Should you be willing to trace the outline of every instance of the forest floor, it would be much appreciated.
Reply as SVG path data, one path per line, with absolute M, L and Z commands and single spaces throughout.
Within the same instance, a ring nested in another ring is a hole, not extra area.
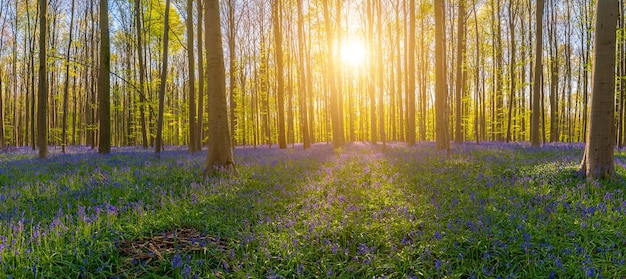
M 152 152 L 134 148 L 114 148 L 112 155 L 102 156 L 87 147 L 71 147 L 67 155 L 54 148 L 49 159 L 37 160 L 35 151 L 23 147 L 0 154 L 0 278 L 411 278 L 575 278 L 588 277 L 619 278 L 626 275 L 626 170 L 617 166 L 618 177 L 609 181 L 587 182 L 575 174 L 585 146 L 578 144 L 555 144 L 533 149 L 526 144 L 485 143 L 453 145 L 450 155 L 434 151 L 434 143 L 421 143 L 414 147 L 391 143 L 384 152 L 379 147 L 361 143 L 353 143 L 336 150 L 324 143 L 304 151 L 299 147 L 283 150 L 264 148 L 234 150 L 239 176 L 202 177 L 201 170 L 206 153 L 188 154 L 183 147 L 169 147 L 157 160 Z M 626 153 L 616 152 L 618 160 L 626 161 Z

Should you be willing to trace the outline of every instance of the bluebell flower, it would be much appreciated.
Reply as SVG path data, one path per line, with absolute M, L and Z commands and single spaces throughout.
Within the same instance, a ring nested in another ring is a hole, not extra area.
M 182 260 L 182 256 L 178 253 L 173 257 L 172 262 L 172 267 L 176 269 L 177 268 L 182 267 L 183 263 Z

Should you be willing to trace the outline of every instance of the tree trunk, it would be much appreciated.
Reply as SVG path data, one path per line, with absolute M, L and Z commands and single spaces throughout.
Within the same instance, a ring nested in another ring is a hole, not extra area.
M 38 96 L 37 127 L 39 154 L 39 159 L 44 159 L 48 157 L 47 135 L 48 131 L 47 126 L 47 97 L 48 93 L 47 66 L 47 0 L 39 0 L 40 33 L 39 40 L 39 75 Z
M 559 88 L 559 61 L 558 63 L 559 55 L 559 47 L 557 39 L 557 19 L 556 10 L 557 8 L 554 0 L 550 0 L 550 19 L 549 36 L 550 68 L 550 91 L 549 95 L 550 111 L 550 142 L 555 142 L 559 140 L 559 100 L 558 96 Z
M 507 143 L 511 141 L 512 136 L 511 125 L 512 127 L 513 117 L 514 105 L 516 86 L 516 46 L 515 27 L 515 23 L 517 12 L 517 7 L 513 7 L 514 3 L 512 0 L 509 4 L 509 13 L 510 21 L 509 25 L 510 35 L 510 42 L 511 46 L 510 55 L 510 94 L 508 108 L 507 128 L 506 139 Z
M 100 64 L 98 80 L 98 93 L 99 105 L 98 109 L 99 113 L 99 147 L 98 152 L 101 154 L 107 154 L 111 152 L 111 137 L 110 114 L 110 46 L 108 12 L 108 0 L 100 0 L 100 33 L 101 37 L 100 46 Z
M 159 101 L 158 115 L 157 124 L 157 131 L 155 143 L 155 152 L 158 156 L 163 148 L 163 135 L 162 137 L 164 122 L 164 105 L 165 94 L 167 82 L 168 60 L 169 32 L 169 22 L 170 0 L 166 0 L 165 12 L 164 19 L 164 28 L 163 45 L 162 68 L 160 80 Z
M 415 97 L 416 92 L 415 78 L 416 74 L 415 67 L 415 59 L 416 19 L 416 5 L 415 0 L 410 0 L 409 5 L 409 31 L 408 38 L 409 36 L 408 49 L 408 85 L 406 93 L 408 102 L 407 136 L 407 141 L 409 145 L 416 145 L 416 109 L 415 104 L 416 102 Z
M 230 128 L 232 144 L 233 148 L 237 144 L 236 140 L 237 118 L 237 104 L 236 91 L 237 85 L 236 81 L 237 73 L 236 44 L 236 37 L 237 33 L 235 13 L 236 8 L 234 5 L 233 0 L 229 0 L 228 20 L 229 24 L 228 44 L 229 52 L 230 80 L 229 84 L 230 106 Z M 279 104 L 281 95 L 279 91 Z M 280 141 L 280 130 L 279 132 L 279 143 Z M 278 80 L 282 82 L 282 79 Z M 282 60 L 282 53 L 281 58 Z
M 284 80 L 283 49 L 281 21 L 281 0 L 273 0 L 272 11 L 273 15 L 274 37 L 277 72 L 276 74 L 277 82 L 277 100 L 278 122 L 278 141 L 280 149 L 284 149 L 288 146 L 286 145 L 285 126 L 285 115 Z
M 588 179 L 609 178 L 615 175 L 614 157 L 615 135 L 615 125 L 614 121 L 615 107 L 615 79 L 616 35 L 618 4 L 618 0 L 598 0 L 596 8 L 596 21 L 595 25 L 596 35 L 595 41 L 592 92 L 588 131 L 585 152 L 581 165 L 581 172 L 585 174 Z
M 203 36 L 204 34 L 203 29 L 204 23 L 203 6 L 204 0 L 197 0 L 197 13 L 198 21 L 197 25 L 198 33 L 197 37 L 198 59 L 198 71 L 199 75 L 198 78 L 199 82 L 198 87 L 198 98 L 196 138 L 195 140 L 198 150 L 201 150 L 204 142 L 204 90 L 205 73 L 204 71 Z
M 207 157 L 204 166 L 204 173 L 208 175 L 212 175 L 223 170 L 228 170 L 236 173 L 235 163 L 232 150 L 230 134 L 228 123 L 228 116 L 226 100 L 224 55 L 222 45 L 222 39 L 220 23 L 220 12 L 218 0 L 206 0 L 205 7 L 206 50 L 208 83 L 212 85 L 207 89 L 208 101 L 212 108 L 208 110 L 209 118 L 209 144 Z
M 191 153 L 198 151 L 199 147 L 197 146 L 196 135 L 196 127 L 195 120 L 196 116 L 195 91 L 195 59 L 194 46 L 193 13 L 193 0 L 187 0 L 187 16 L 186 20 L 187 30 L 187 51 L 188 61 L 189 79 L 188 84 L 189 88 L 188 95 L 188 107 L 189 137 L 188 148 Z
M 135 0 L 135 14 L 137 38 L 137 53 L 138 57 L 139 69 L 139 92 L 141 99 L 139 104 L 140 112 L 140 119 L 142 134 L 142 145 L 145 150 L 149 147 L 148 136 L 148 132 L 145 109 L 148 101 L 145 96 L 146 96 L 145 89 L 146 67 L 144 56 L 143 35 L 142 29 L 141 10 L 141 0 Z
M 331 27 L 331 19 L 329 11 L 329 5 L 328 0 L 324 0 L 323 3 L 324 22 L 326 31 L 326 44 L 328 71 L 327 71 L 330 87 L 330 110 L 332 126 L 333 146 L 337 148 L 343 145 L 344 143 L 343 131 L 341 130 L 341 126 L 342 117 L 339 113 L 339 97 L 338 95 L 335 74 L 334 52 L 332 47 L 333 39 L 333 33 Z
M 306 149 L 311 145 L 309 133 L 308 112 L 307 99 L 306 80 L 307 78 L 305 64 L 306 63 L 305 50 L 304 23 L 302 4 L 302 0 L 297 0 L 298 18 L 298 55 L 299 59 L 298 74 L 299 108 L 300 112 L 301 128 L 303 144 L 303 148 Z
M 465 74 L 464 70 L 465 48 L 466 41 L 465 30 L 465 0 L 460 0 L 458 5 L 458 23 L 457 36 L 459 41 L 457 45 L 457 69 L 456 78 L 457 82 L 456 87 L 456 95 L 455 100 L 456 104 L 455 117 L 455 143 L 461 143 L 464 141 L 462 120 L 463 110 L 463 103 L 462 103 L 465 87 Z
M 435 101 L 436 119 L 436 146 L 437 150 L 444 150 L 449 151 L 450 145 L 448 137 L 447 108 L 447 96 L 445 56 L 445 0 L 434 0 L 435 21 L 436 67 Z
M 71 52 L 70 52 L 72 44 L 72 38 L 74 18 L 74 9 L 75 1 L 73 0 L 71 2 L 71 13 L 69 31 L 69 35 L 66 59 L 67 57 L 66 66 L 65 81 L 63 99 L 63 109 L 62 132 L 62 152 L 65 153 L 66 151 L 66 146 L 68 141 L 67 136 L 67 120 L 68 108 L 69 90 L 70 70 L 69 72 L 70 66 L 70 56 Z
M 539 146 L 539 140 L 540 136 L 539 127 L 539 123 L 541 110 L 540 103 L 541 105 L 540 96 L 541 96 L 543 65 L 542 67 L 543 51 L 542 49 L 543 45 L 543 22 L 544 0 L 537 0 L 536 7 L 536 39 L 534 71 L 532 103 L 531 120 L 531 146 Z
M 2 90 L 3 86 L 2 80 L 3 76 L 1 69 L 0 70 L 0 148 L 4 147 L 5 145 L 5 138 L 4 140 L 5 135 L 4 114 L 3 92 Z M 0 38 L 0 50 L 1 48 L 2 43 L 2 38 Z

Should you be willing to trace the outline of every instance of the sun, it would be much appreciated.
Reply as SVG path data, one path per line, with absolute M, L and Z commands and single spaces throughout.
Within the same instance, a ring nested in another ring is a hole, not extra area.
M 341 57 L 342 61 L 346 62 L 353 65 L 360 65 L 365 59 L 366 55 L 366 51 L 364 46 L 362 42 L 357 40 L 349 40 L 343 44 L 341 53 Z

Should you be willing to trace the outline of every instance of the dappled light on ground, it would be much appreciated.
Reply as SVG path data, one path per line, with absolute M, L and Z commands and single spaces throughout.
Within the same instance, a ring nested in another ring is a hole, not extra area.
M 169 147 L 157 160 L 152 153 L 133 148 L 114 149 L 112 155 L 102 156 L 87 148 L 71 147 L 69 155 L 52 152 L 51 158 L 42 161 L 35 159 L 36 152 L 21 148 L 0 154 L 0 273 L 16 277 L 151 278 L 157 277 L 282 278 L 338 277 L 343 278 L 477 278 L 484 277 L 523 278 L 618 277 L 625 274 L 626 243 L 624 239 L 626 207 L 624 169 L 618 168 L 618 178 L 612 181 L 588 182 L 574 175 L 584 149 L 582 145 L 557 144 L 536 148 L 523 144 L 490 143 L 453 145 L 450 154 L 436 151 L 433 143 L 421 143 L 413 147 L 391 142 L 385 147 L 356 141 L 336 150 L 325 144 L 318 144 L 309 149 L 236 148 L 234 152 L 240 176 L 225 175 L 205 178 L 200 172 L 205 154 L 188 154 L 184 148 Z M 617 160 L 624 160 L 618 151 Z

